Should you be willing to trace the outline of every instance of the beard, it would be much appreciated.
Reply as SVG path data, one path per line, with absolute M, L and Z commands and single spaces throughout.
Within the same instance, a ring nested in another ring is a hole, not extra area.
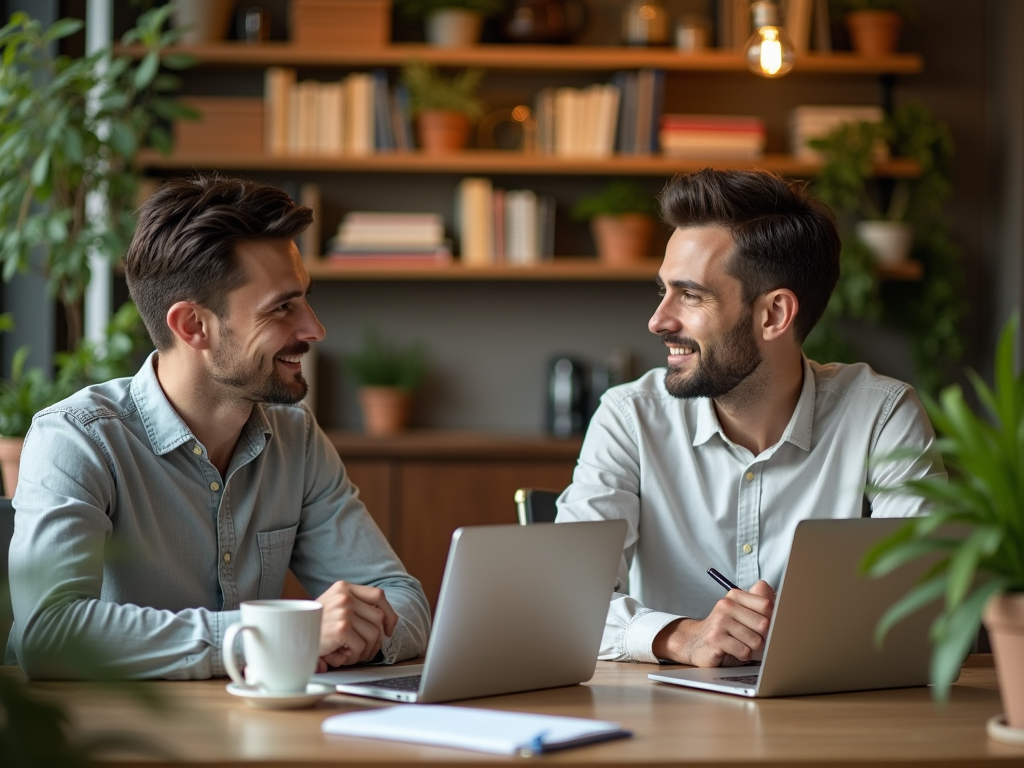
M 672 396 L 683 399 L 704 398 L 720 398 L 731 392 L 757 369 L 762 361 L 752 328 L 753 314 L 750 308 L 731 329 L 717 339 L 706 342 L 703 348 L 693 339 L 686 337 L 664 336 L 663 340 L 668 344 L 693 348 L 698 357 L 697 369 L 687 376 L 679 367 L 669 366 L 664 381 L 666 389 Z
M 214 381 L 234 389 L 246 400 L 260 403 L 290 405 L 300 402 L 307 395 L 309 387 L 301 371 L 289 376 L 281 376 L 276 367 L 274 357 L 304 354 L 311 348 L 307 342 L 301 342 L 291 347 L 278 351 L 269 361 L 262 355 L 251 358 L 243 358 L 237 345 L 222 343 L 212 359 L 216 369 L 210 373 Z M 222 342 L 229 342 L 232 335 L 230 330 L 222 326 Z

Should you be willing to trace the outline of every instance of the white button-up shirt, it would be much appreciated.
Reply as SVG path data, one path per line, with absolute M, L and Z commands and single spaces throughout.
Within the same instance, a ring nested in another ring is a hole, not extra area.
M 724 592 L 705 572 L 713 566 L 745 590 L 761 579 L 778 588 L 798 521 L 809 518 L 854 518 L 864 516 L 907 516 L 923 512 L 924 502 L 916 497 L 875 491 L 909 479 L 944 473 L 940 460 L 930 457 L 870 461 L 907 447 L 923 453 L 934 441 L 934 433 L 920 402 L 910 385 L 879 375 L 866 365 L 821 365 L 804 359 L 803 385 L 797 406 L 780 441 L 757 456 L 725 437 L 710 399 L 679 400 L 664 388 L 665 369 L 654 369 L 634 382 L 611 389 L 604 396 L 587 432 L 572 483 L 558 500 L 558 522 L 622 518 L 630 525 L 610 606 L 599 658 L 653 662 L 652 642 L 660 630 L 679 617 L 705 618 Z

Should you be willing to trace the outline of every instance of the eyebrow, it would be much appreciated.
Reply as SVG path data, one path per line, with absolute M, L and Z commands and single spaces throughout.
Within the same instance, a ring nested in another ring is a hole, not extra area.
M 310 294 L 313 287 L 312 279 L 305 290 L 295 290 L 279 294 L 273 297 L 264 304 L 265 307 L 273 307 L 285 303 L 289 300 Z
M 689 290 L 706 294 L 712 296 L 716 295 L 714 291 L 708 287 L 692 280 L 670 280 L 667 284 L 673 288 Z M 666 284 L 659 275 L 654 279 L 658 287 L 664 289 Z

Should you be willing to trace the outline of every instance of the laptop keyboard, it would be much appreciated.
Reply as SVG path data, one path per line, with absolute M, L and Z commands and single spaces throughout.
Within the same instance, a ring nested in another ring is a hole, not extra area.
M 369 686 L 394 690 L 415 692 L 419 690 L 421 678 L 421 675 L 410 675 L 408 676 L 382 679 L 364 682 L 360 683 L 361 686 Z
M 742 675 L 740 676 L 731 676 L 719 678 L 722 680 L 736 682 L 751 685 L 757 685 L 759 675 Z

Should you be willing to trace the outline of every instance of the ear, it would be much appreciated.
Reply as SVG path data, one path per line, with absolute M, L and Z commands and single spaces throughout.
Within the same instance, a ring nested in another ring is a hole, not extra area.
M 769 292 L 761 297 L 761 317 L 760 330 L 764 341 L 773 341 L 791 333 L 799 307 L 798 299 L 792 291 L 788 289 L 781 288 Z
M 168 310 L 166 317 L 167 325 L 175 336 L 186 346 L 199 351 L 209 349 L 212 337 L 214 314 L 209 310 L 193 302 L 181 301 L 172 305 Z

